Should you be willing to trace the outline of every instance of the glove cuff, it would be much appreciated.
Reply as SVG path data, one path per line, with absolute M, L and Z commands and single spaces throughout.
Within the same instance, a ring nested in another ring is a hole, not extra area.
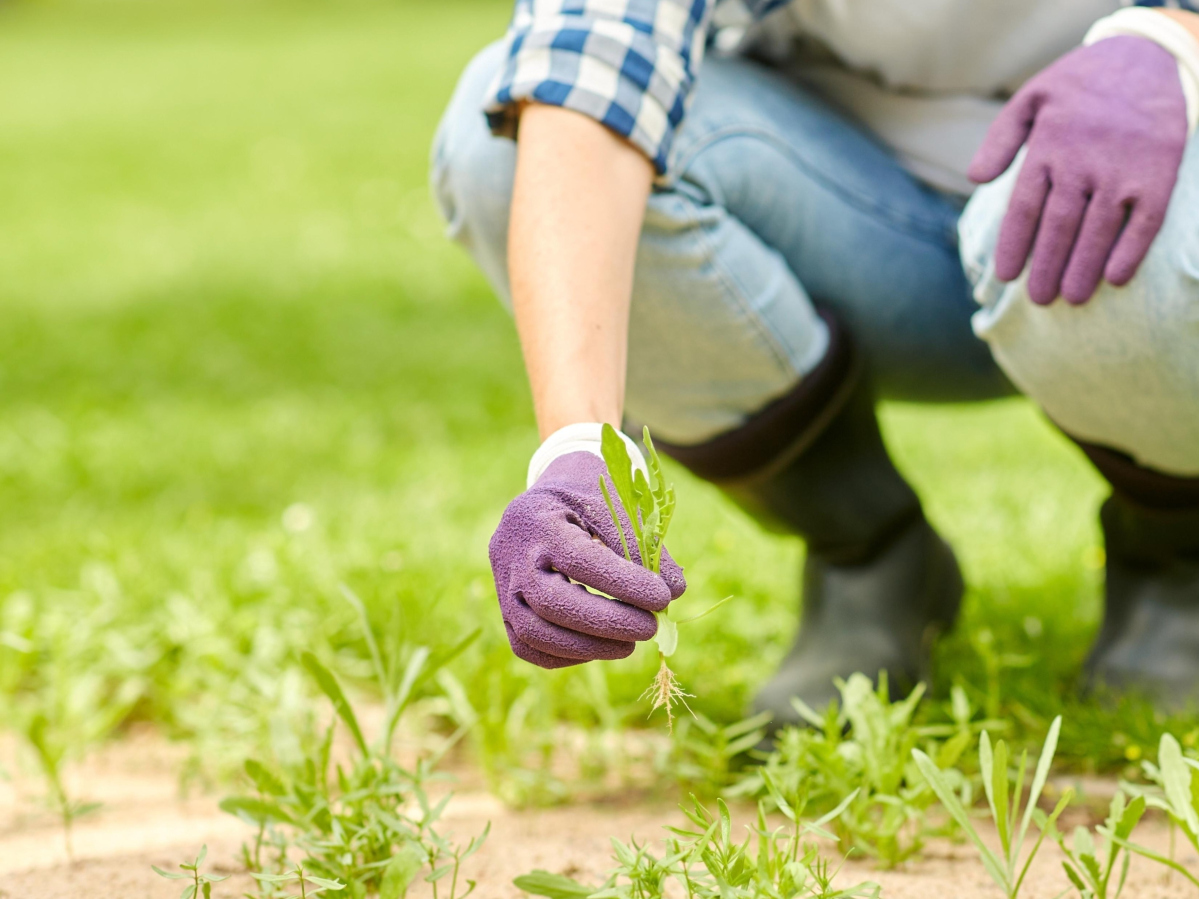
M 1193 133 L 1199 125 L 1199 41 L 1185 26 L 1166 15 L 1147 7 L 1127 7 L 1094 23 L 1082 42 L 1088 46 L 1105 39 L 1120 36 L 1137 36 L 1153 41 L 1171 53 L 1178 60 L 1179 73 L 1186 102 L 1189 133 Z
M 541 445 L 531 458 L 527 476 L 527 488 L 532 487 L 556 459 L 574 452 L 588 452 L 602 459 L 601 444 L 602 423 L 587 422 L 568 425 L 552 433 Z M 633 465 L 648 476 L 648 470 L 641 451 L 635 442 L 621 431 L 617 431 L 627 447 Z

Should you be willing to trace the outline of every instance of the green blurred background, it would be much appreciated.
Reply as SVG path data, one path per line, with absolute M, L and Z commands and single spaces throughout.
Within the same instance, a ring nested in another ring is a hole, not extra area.
M 345 581 L 364 597 L 380 626 L 410 642 L 443 647 L 478 627 L 482 636 L 455 665 L 448 716 L 478 716 L 477 748 L 490 759 L 547 736 L 555 721 L 643 724 L 645 710 L 636 700 L 657 663 L 648 650 L 623 663 L 545 674 L 510 658 L 486 561 L 486 540 L 538 443 L 512 325 L 464 254 L 446 241 L 426 184 L 429 143 L 458 73 L 477 49 L 504 32 L 507 0 L 287 2 L 275 0 L 61 0 L 0 6 L 0 721 L 17 726 L 37 709 L 49 712 L 62 738 L 84 745 L 145 720 L 195 744 L 197 770 L 219 770 L 221 754 L 266 741 L 284 753 L 282 721 L 307 715 L 306 692 L 294 666 L 299 648 L 314 647 L 350 678 L 364 671 L 362 636 L 336 586 Z M 1103 489 L 1078 456 L 1022 401 L 968 407 L 887 407 L 884 422 L 897 458 L 927 499 L 931 516 L 958 545 L 971 586 L 962 628 L 938 650 L 937 695 L 959 678 L 979 703 L 997 703 L 1032 731 L 1067 707 L 1066 754 L 1098 766 L 1132 758 L 1160 724 L 1146 709 L 1108 713 L 1072 698 L 1078 667 L 1098 620 L 1102 557 L 1094 514 Z M 685 634 L 676 669 L 700 710 L 733 721 L 792 639 L 800 544 L 766 536 L 709 488 L 675 467 L 680 499 L 671 549 L 688 570 L 695 609 L 733 592 L 738 600 Z

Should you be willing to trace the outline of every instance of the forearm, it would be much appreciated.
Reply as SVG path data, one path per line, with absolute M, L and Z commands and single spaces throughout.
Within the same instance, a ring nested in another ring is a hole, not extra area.
M 1183 10 L 1163 9 L 1159 9 L 1155 12 L 1168 16 L 1188 28 L 1188 29 L 1199 42 L 1199 14 Z
M 516 320 L 542 438 L 568 424 L 583 421 L 607 422 L 619 427 L 623 407 L 629 309 L 636 249 L 653 171 L 647 157 L 596 122 L 570 110 L 531 104 L 521 114 L 516 173 L 509 228 L 509 273 Z

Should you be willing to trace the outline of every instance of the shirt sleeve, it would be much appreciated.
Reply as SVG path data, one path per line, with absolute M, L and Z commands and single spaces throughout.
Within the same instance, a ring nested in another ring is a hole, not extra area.
M 518 0 L 508 34 L 508 56 L 487 94 L 484 111 L 494 134 L 515 137 L 519 103 L 529 100 L 576 110 L 600 122 L 644 152 L 660 175 L 665 173 L 672 139 L 680 124 L 703 54 L 716 0 Z M 759 16 L 786 0 L 752 0 L 744 5 Z
M 1131 5 L 1147 7 L 1179 9 L 1194 12 L 1199 12 L 1199 0 L 1136 0 Z

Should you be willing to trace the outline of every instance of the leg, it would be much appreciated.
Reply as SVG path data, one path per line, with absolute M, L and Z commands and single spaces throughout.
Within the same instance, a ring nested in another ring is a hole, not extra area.
M 972 306 L 955 245 L 956 205 L 909 178 L 887 153 L 827 105 L 752 62 L 709 60 L 679 141 L 670 179 L 651 197 L 639 249 L 632 307 L 627 412 L 649 424 L 673 454 L 700 475 L 721 484 L 745 505 L 808 539 L 803 634 L 781 673 L 762 694 L 761 705 L 777 712 L 776 721 L 795 720 L 790 695 L 821 705 L 834 695 L 833 677 L 887 669 L 898 682 L 915 680 L 927 655 L 926 632 L 952 619 L 962 590 L 954 557 L 924 520 L 918 499 L 891 464 L 873 414 L 874 389 L 908 398 L 967 399 L 1004 393 L 1006 382 L 968 326 Z M 512 162 L 511 145 L 487 135 L 477 104 L 487 78 L 487 52 L 469 68 L 439 134 L 433 173 L 451 232 L 469 248 L 503 297 L 507 289 L 502 266 Z
M 1107 548 L 1106 619 L 1087 664 L 1089 683 L 1143 691 L 1176 708 L 1199 698 L 1199 248 L 1194 238 L 1199 225 L 1199 141 L 1191 141 L 1166 222 L 1134 280 L 1122 289 L 1104 283 L 1088 305 L 1076 309 L 1060 301 L 1043 308 L 1029 302 L 1023 279 L 1006 285 L 995 278 L 991 257 L 1017 168 L 977 193 L 962 219 L 962 252 L 981 306 L 974 324 L 1010 377 L 1076 440 L 1114 489 L 1100 513 Z

